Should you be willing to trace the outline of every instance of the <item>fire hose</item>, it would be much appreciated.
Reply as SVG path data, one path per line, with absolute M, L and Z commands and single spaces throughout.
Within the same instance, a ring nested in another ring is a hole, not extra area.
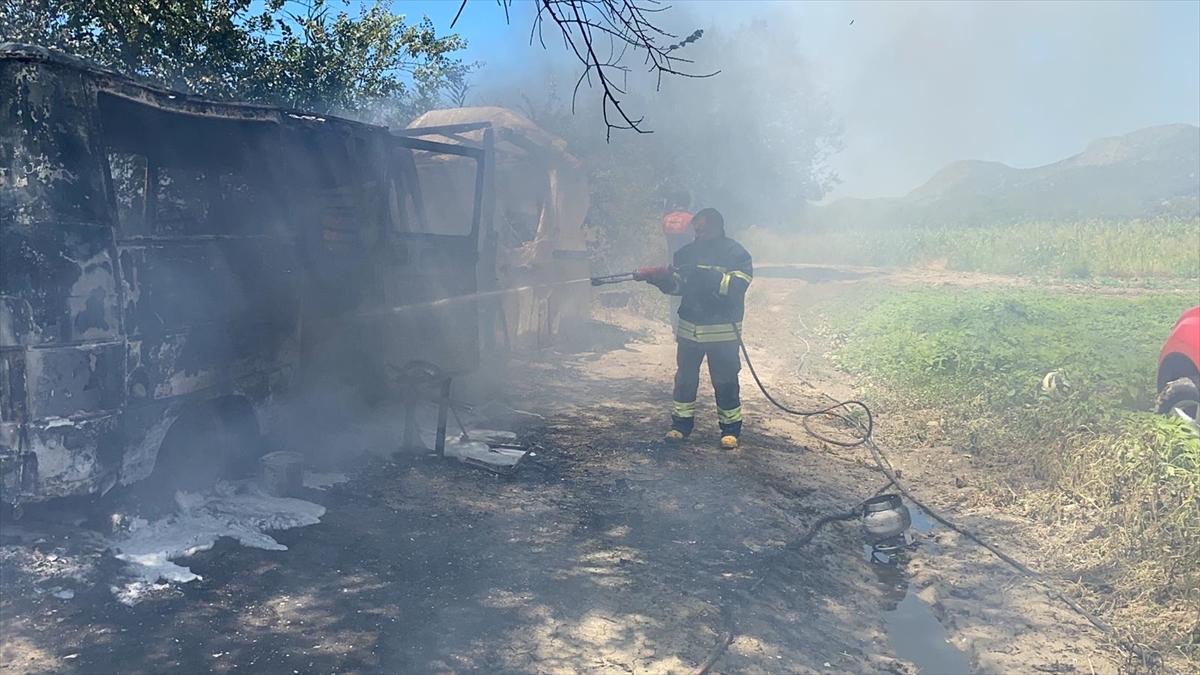
M 1055 587 L 1047 578 L 964 526 L 958 525 L 915 497 L 903 483 L 886 455 L 873 439 L 874 421 L 870 408 L 864 402 L 856 400 L 838 401 L 827 395 L 834 403 L 828 407 L 812 410 L 793 409 L 781 403 L 771 395 L 756 372 L 737 323 L 729 319 L 748 369 L 759 390 L 772 405 L 785 413 L 801 417 L 804 428 L 812 436 L 833 446 L 848 448 L 866 445 L 879 469 L 889 481 L 880 491 L 892 485 L 934 520 L 958 533 L 987 550 L 1024 576 L 1043 585 L 1051 596 L 1062 602 L 1123 648 L 1137 657 L 1146 665 L 1155 666 L 1170 675 L 1179 675 L 1159 655 L 1150 653 L 1118 634 L 1112 626 Z M 813 430 L 807 422 L 817 415 L 838 419 L 862 431 L 862 437 L 849 441 L 830 438 Z M 631 272 L 591 278 L 591 285 L 597 286 L 630 281 L 651 281 L 676 270 L 670 267 L 642 268 Z M 726 628 L 709 656 L 691 675 L 705 675 L 724 653 L 735 636 L 732 615 L 728 608 L 722 607 L 722 614 Z M 836 521 L 852 519 L 858 513 L 857 508 L 853 511 L 827 516 L 817 521 L 804 537 L 785 548 L 793 550 L 807 544 L 823 526 Z M 849 413 L 833 412 L 839 410 L 849 410 L 853 405 L 861 409 L 865 419 L 856 421 Z M 764 576 L 752 588 L 751 593 L 763 582 Z
M 736 322 L 728 321 L 734 330 L 739 347 L 754 381 L 763 395 L 774 407 L 788 414 L 801 417 L 803 426 L 810 435 L 831 445 L 847 448 L 856 447 L 866 444 L 872 436 L 874 422 L 872 412 L 866 404 L 858 400 L 836 401 L 833 405 L 813 410 L 794 409 L 783 404 L 770 394 L 756 371 L 742 336 L 741 331 Z M 843 440 L 831 438 L 816 431 L 810 427 L 809 420 L 821 416 L 837 419 L 861 430 L 862 436 L 853 440 Z M 672 272 L 670 267 L 641 268 L 635 271 L 591 278 L 591 286 L 598 286 L 631 281 L 641 281 L 650 282 Z M 850 412 L 852 408 L 860 409 L 864 419 L 856 420 Z M 841 410 L 846 412 L 834 412 Z

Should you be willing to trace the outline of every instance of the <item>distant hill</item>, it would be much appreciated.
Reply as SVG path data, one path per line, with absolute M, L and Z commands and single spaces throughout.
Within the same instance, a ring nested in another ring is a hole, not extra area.
M 951 163 L 937 172 L 928 182 L 901 198 L 871 199 L 844 198 L 810 211 L 812 221 L 816 226 L 869 227 L 933 224 L 976 224 L 1023 220 L 1056 220 L 1142 218 L 1166 215 L 1200 217 L 1200 128 L 1186 123 L 1147 128 L 1122 136 L 1095 140 L 1082 153 L 1052 164 L 1029 169 L 1016 169 L 1001 163 L 970 160 Z

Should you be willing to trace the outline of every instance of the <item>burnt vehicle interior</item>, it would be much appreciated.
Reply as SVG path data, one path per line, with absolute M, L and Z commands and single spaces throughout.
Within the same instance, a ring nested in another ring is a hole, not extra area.
M 122 270 L 130 296 L 124 299 L 127 336 L 161 333 L 213 323 L 250 321 L 264 325 L 291 325 L 296 319 L 299 289 L 290 275 L 300 272 L 298 261 L 292 256 L 287 187 L 279 173 L 279 129 L 269 122 L 216 119 L 172 113 L 101 93 L 99 105 L 113 203 L 117 210 L 117 244 L 121 251 Z M 221 245 L 235 239 L 238 245 Z

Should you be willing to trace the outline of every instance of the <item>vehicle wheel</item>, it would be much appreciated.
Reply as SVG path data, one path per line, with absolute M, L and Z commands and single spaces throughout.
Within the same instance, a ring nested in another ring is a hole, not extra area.
M 1156 405 L 1156 412 L 1160 414 L 1172 414 L 1173 410 L 1177 408 L 1193 419 L 1200 419 L 1200 388 L 1194 380 L 1185 377 L 1173 381 L 1167 384 L 1160 393 Z
M 226 424 L 216 409 L 206 406 L 182 415 L 173 425 L 164 439 L 152 474 L 147 480 L 150 491 L 168 501 L 172 501 L 176 492 L 199 492 L 210 489 L 221 479 L 228 477 L 231 467 L 246 454 L 247 440 Z

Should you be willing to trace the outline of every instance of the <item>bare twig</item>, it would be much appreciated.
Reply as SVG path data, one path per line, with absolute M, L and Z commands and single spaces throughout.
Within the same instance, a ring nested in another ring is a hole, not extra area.
M 450 25 L 450 29 L 452 30 L 461 16 L 464 9 L 465 9 L 468 0 L 462 0 L 462 1 Z M 507 13 L 507 7 L 506 9 L 506 15 Z
M 677 39 L 654 23 L 647 16 L 669 9 L 657 0 L 538 0 L 538 11 L 531 29 L 530 43 L 535 34 L 544 48 L 543 23 L 547 18 L 559 28 L 566 46 L 584 66 L 572 97 L 573 111 L 579 89 L 585 81 L 591 86 L 598 84 L 603 93 L 602 112 L 609 139 L 613 129 L 633 130 L 639 133 L 651 133 L 642 126 L 644 118 L 630 116 L 622 102 L 630 70 L 621 63 L 629 51 L 644 51 L 648 71 L 655 74 L 660 87 L 663 74 L 694 78 L 704 78 L 716 75 L 719 71 L 697 74 L 681 70 L 680 66 L 692 62 L 672 54 L 677 50 L 698 40 L 704 33 L 700 29 L 674 44 L 660 45 L 658 41 L 663 38 Z M 610 41 L 607 58 L 599 58 L 594 41 L 604 38 Z

